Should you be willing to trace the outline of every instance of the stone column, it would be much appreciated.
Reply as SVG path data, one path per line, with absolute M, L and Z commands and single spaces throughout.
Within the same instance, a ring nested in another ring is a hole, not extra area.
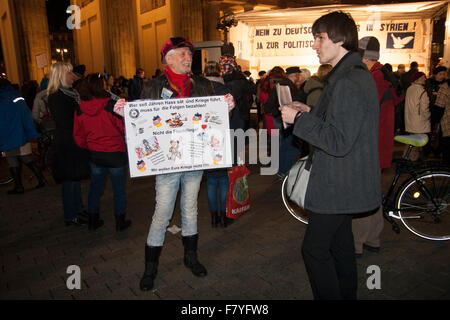
M 15 7 L 17 26 L 17 31 L 20 50 L 20 63 L 22 64 L 23 76 L 23 80 L 35 80 L 39 82 L 43 76 L 42 69 L 39 69 L 37 65 L 36 56 L 42 54 L 46 53 L 47 65 L 45 71 L 49 71 L 51 55 L 50 49 L 49 30 L 47 19 L 46 4 L 46 0 L 13 0 Z
M 203 11 L 202 9 L 203 1 L 195 0 L 182 0 L 181 3 L 181 26 L 181 36 L 186 37 L 192 42 L 198 42 L 203 41 Z
M 106 45 L 109 46 L 109 55 L 110 65 L 112 70 L 107 70 L 116 77 L 121 76 L 128 78 L 132 77 L 136 71 L 136 29 L 135 25 L 136 13 L 134 12 L 135 8 L 133 4 L 134 0 L 107 0 L 105 9 L 107 13 L 106 26 L 104 25 Z
M 221 40 L 222 37 L 220 31 L 216 29 L 218 21 L 218 18 L 220 18 L 220 7 L 216 5 L 205 3 L 203 10 L 203 40 L 206 41 Z

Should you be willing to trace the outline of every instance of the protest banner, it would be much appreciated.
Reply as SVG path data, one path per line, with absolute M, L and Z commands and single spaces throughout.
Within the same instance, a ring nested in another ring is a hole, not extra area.
M 131 178 L 170 173 L 231 167 L 232 163 L 228 108 L 223 96 L 212 96 L 210 97 L 196 97 L 177 99 L 153 100 L 140 100 L 127 103 L 124 109 L 126 135 L 130 173 Z

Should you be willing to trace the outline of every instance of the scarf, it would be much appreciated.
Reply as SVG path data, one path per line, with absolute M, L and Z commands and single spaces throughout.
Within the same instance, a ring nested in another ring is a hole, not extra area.
M 177 74 L 172 71 L 168 66 L 165 66 L 164 71 L 164 73 L 170 85 L 171 89 L 177 93 L 177 97 L 181 98 L 185 97 L 189 97 L 191 89 L 191 85 L 190 78 L 192 74 L 193 73 L 191 73 L 184 75 Z
M 76 90 L 71 87 L 64 87 L 62 86 L 58 89 L 66 95 L 74 99 L 78 104 L 79 106 L 81 103 L 81 99 L 79 94 Z

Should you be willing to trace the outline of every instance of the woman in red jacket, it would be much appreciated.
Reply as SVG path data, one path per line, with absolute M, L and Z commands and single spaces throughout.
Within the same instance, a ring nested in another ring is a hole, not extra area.
M 102 195 L 107 174 L 109 173 L 114 193 L 114 208 L 116 220 L 116 232 L 130 227 L 131 221 L 125 220 L 126 204 L 126 194 L 125 189 L 127 157 L 124 135 L 124 121 L 122 117 L 113 112 L 115 101 L 111 99 L 109 93 L 105 90 L 106 84 L 101 74 L 90 74 L 84 79 L 79 88 L 81 103 L 75 114 L 74 129 L 73 133 L 75 141 L 81 148 L 88 149 L 90 153 L 91 180 L 88 201 L 89 229 L 94 230 L 103 225 L 103 221 L 99 219 L 99 202 Z

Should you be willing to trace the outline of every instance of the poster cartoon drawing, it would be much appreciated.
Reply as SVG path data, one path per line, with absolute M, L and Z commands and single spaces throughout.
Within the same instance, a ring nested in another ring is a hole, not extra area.
M 165 121 L 171 128 L 177 128 L 183 126 L 185 121 L 187 121 L 187 118 L 182 119 L 182 116 L 178 113 L 171 113 L 170 116 L 172 117 Z
M 144 152 L 144 156 L 148 156 L 155 152 L 159 151 L 160 149 L 159 143 L 157 138 L 156 137 L 152 137 L 148 139 L 143 139 L 142 143 L 143 145 Z
M 170 142 L 169 154 L 167 155 L 168 159 L 174 162 L 178 159 L 180 159 L 181 161 L 182 156 L 180 148 L 180 141 L 177 139 L 172 139 Z

